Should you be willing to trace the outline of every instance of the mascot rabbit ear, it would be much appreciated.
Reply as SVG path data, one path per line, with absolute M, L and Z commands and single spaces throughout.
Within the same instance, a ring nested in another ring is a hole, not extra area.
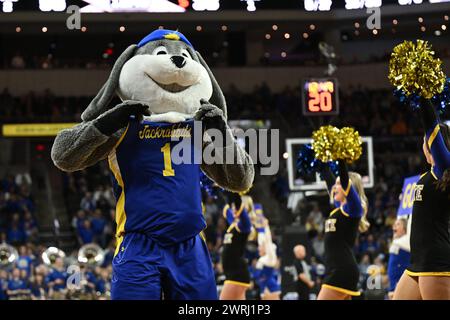
M 87 121 L 92 120 L 96 118 L 103 113 L 108 110 L 109 104 L 113 98 L 116 94 L 116 90 L 118 87 L 120 74 L 123 66 L 135 53 L 137 45 L 133 44 L 128 47 L 119 57 L 116 61 L 113 67 L 109 77 L 107 81 L 82 114 L 81 117 L 83 121 Z
M 198 57 L 198 59 L 201 64 L 207 71 L 211 80 L 211 81 L 213 88 L 213 92 L 211 97 L 209 101 L 211 104 L 215 105 L 222 110 L 226 120 L 227 118 L 227 110 L 226 101 L 222 91 L 212 72 L 201 55 L 197 50 L 196 53 Z

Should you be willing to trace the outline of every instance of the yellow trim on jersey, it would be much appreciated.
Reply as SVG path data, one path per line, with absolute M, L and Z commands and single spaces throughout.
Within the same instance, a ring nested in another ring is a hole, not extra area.
M 123 241 L 124 236 L 121 236 L 116 238 L 116 246 L 115 250 L 114 257 L 119 253 L 119 250 Z
M 426 173 L 421 174 L 419 179 L 420 179 L 425 176 L 428 172 L 424 172 Z
M 339 209 L 340 211 L 340 208 L 336 208 L 330 212 L 329 217 L 333 216 L 333 214 L 337 212 Z
M 235 216 L 238 217 L 240 216 L 243 210 L 244 205 L 242 203 L 239 209 L 236 213 Z
M 433 176 L 435 180 L 439 180 L 436 176 L 434 172 L 433 171 L 433 166 L 430 170 L 431 175 Z
M 340 209 L 341 212 L 344 216 L 349 217 L 350 215 L 344 211 L 343 206 L 342 204 L 339 209 Z
M 237 227 L 237 224 L 235 220 L 229 227 L 227 230 L 227 233 L 231 232 L 233 229 L 233 228 Z
M 199 234 L 203 241 L 206 243 L 206 237 L 203 230 L 199 233 Z
M 108 158 L 109 166 L 122 190 L 116 205 L 116 223 L 117 225 L 116 236 L 119 236 L 123 234 L 126 220 L 125 205 L 125 194 L 124 185 L 120 171 L 120 169 L 118 165 L 115 150 Z
M 128 124 L 125 130 L 122 134 L 118 141 L 115 145 L 113 149 L 113 150 L 117 148 L 121 143 L 125 137 L 129 128 L 129 124 Z
M 352 182 L 349 178 L 349 182 L 346 190 L 343 190 L 345 196 L 347 197 L 350 191 L 351 186 L 352 184 Z
M 115 216 L 117 227 L 116 231 L 116 235 L 118 243 L 122 241 L 119 237 L 121 237 L 125 230 L 126 215 L 125 208 L 125 194 L 124 185 L 119 166 L 117 160 L 116 153 L 116 149 L 120 144 L 123 140 L 126 135 L 129 125 L 127 127 L 117 143 L 116 144 L 113 150 L 108 157 L 108 161 L 110 169 L 113 172 L 114 176 L 122 190 L 116 205 L 116 211 Z M 116 254 L 118 251 L 119 244 L 116 249 Z
M 240 234 L 241 232 L 241 231 L 239 227 L 238 226 L 238 221 L 234 221 L 229 227 L 227 230 L 227 233 L 230 233 L 235 227 L 236 229 Z
M 428 147 L 431 151 L 432 142 L 433 143 L 435 139 L 438 134 L 440 129 L 439 125 L 438 123 L 435 127 L 428 140 Z
M 413 272 L 406 269 L 406 273 L 410 276 L 441 276 L 450 277 L 450 272 Z
M 230 280 L 226 280 L 225 279 L 224 284 L 228 284 L 226 283 L 242 286 L 248 288 L 252 285 L 250 283 L 246 283 Z
M 337 291 L 351 296 L 360 296 L 361 294 L 361 292 L 357 291 L 353 291 L 349 290 L 334 286 L 326 284 L 322 284 L 322 288 L 323 287 Z
M 228 205 L 225 205 L 223 209 L 223 213 L 222 213 L 224 218 L 227 219 L 227 214 L 226 214 L 228 209 L 231 207 L 227 204 Z

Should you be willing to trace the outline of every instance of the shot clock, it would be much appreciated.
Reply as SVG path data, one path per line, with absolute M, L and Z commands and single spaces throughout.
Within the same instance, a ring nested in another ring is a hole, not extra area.
M 302 101 L 303 115 L 308 116 L 339 115 L 338 84 L 337 79 L 333 78 L 312 78 L 310 79 L 304 80 L 302 87 Z

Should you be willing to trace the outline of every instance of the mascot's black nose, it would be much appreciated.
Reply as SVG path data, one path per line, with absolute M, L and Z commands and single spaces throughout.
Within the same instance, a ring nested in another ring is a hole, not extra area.
M 183 68 L 185 66 L 186 62 L 185 58 L 182 56 L 173 56 L 172 55 L 171 60 L 175 65 L 175 66 L 179 68 Z

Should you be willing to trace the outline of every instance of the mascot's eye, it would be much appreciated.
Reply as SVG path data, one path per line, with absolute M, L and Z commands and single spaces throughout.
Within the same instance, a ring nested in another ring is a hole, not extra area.
M 188 50 L 184 49 L 183 49 L 181 53 L 181 55 L 187 58 L 191 58 L 191 56 Z
M 155 55 L 163 55 L 168 54 L 168 53 L 167 49 L 163 46 L 160 46 L 155 49 L 154 50 L 152 54 Z

